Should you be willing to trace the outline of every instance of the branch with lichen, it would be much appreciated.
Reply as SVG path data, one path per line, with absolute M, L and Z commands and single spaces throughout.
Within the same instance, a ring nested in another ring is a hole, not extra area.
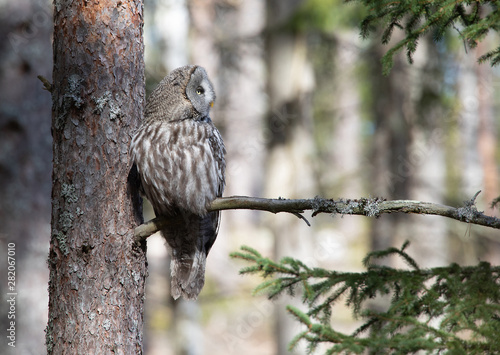
M 336 200 L 316 197 L 312 199 L 273 199 L 239 196 L 226 197 L 215 199 L 207 210 L 210 211 L 237 209 L 245 209 L 266 211 L 274 213 L 286 212 L 293 214 L 302 219 L 309 225 L 308 221 L 303 217 L 302 213 L 307 210 L 313 211 L 312 218 L 320 213 L 347 215 L 361 215 L 369 217 L 378 217 L 383 214 L 397 212 L 427 215 L 438 215 L 464 222 L 493 228 L 500 229 L 500 218 L 488 216 L 477 210 L 475 203 L 479 191 L 471 200 L 465 201 L 462 207 L 454 207 L 433 203 L 408 200 L 398 200 L 388 201 L 378 198 L 344 199 Z M 144 239 L 161 229 L 171 227 L 172 222 L 162 217 L 157 217 L 135 228 L 135 238 L 139 241 Z

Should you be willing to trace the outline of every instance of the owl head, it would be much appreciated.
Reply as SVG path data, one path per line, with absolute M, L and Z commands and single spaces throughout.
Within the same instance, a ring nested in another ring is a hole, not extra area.
M 204 68 L 196 65 L 178 67 L 162 80 L 151 94 L 147 101 L 145 112 L 145 122 L 156 120 L 173 121 L 187 119 L 202 120 L 209 119 L 209 112 L 214 103 L 216 96 L 212 85 Z

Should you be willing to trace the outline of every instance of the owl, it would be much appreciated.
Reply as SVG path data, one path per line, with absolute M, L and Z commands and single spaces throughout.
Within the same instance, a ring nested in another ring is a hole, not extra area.
M 181 67 L 174 70 L 160 82 L 147 100 L 143 122 L 134 136 L 131 145 L 131 156 L 138 170 L 142 192 L 151 203 L 157 216 L 166 217 L 169 221 L 169 227 L 161 231 L 171 253 L 171 295 L 175 300 L 182 295 L 185 299 L 196 299 L 204 284 L 206 258 L 217 236 L 220 217 L 219 212 L 207 212 L 207 208 L 215 198 L 222 196 L 225 184 L 225 149 L 221 135 L 212 122 L 209 112 L 215 101 L 215 92 L 204 68 L 195 65 Z

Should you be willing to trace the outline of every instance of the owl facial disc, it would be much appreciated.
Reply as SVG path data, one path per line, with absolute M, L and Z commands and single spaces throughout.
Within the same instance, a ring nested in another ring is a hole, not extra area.
M 201 67 L 197 67 L 193 72 L 186 88 L 186 94 L 188 98 L 191 102 L 196 111 L 200 113 L 201 117 L 199 118 L 208 117 L 209 115 L 209 111 L 213 104 L 215 100 L 215 92 L 212 84 L 208 78 L 206 71 Z

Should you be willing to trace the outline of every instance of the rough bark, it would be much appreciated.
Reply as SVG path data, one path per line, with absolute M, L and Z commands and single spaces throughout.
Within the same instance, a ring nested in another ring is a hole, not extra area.
M 53 151 L 52 229 L 49 260 L 49 319 L 45 335 L 48 354 L 95 354 L 99 353 L 142 354 L 142 341 L 144 288 L 146 273 L 145 243 L 138 245 L 133 243 L 133 229 L 139 221 L 135 204 L 138 195 L 126 184 L 130 166 L 128 151 L 131 137 L 142 115 L 144 99 L 144 74 L 142 28 L 142 1 L 124 0 L 118 2 L 109 0 L 69 1 L 54 1 L 54 28 L 53 117 L 52 121 Z

